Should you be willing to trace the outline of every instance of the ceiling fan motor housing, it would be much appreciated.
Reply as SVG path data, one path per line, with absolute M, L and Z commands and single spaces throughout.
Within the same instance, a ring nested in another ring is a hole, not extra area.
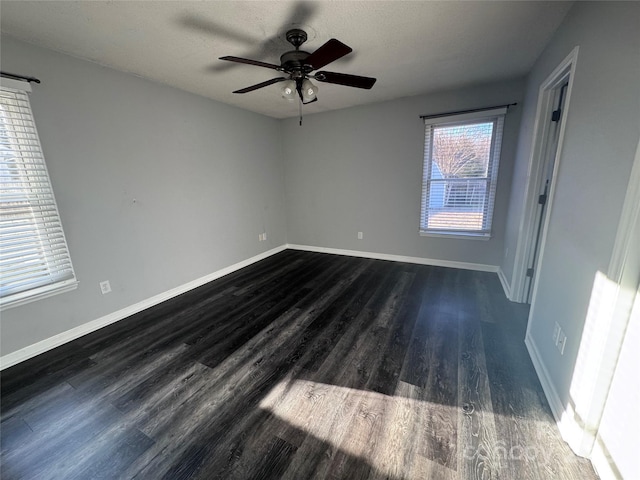
M 306 32 L 300 29 L 292 29 L 286 32 L 286 40 L 295 47 L 295 50 L 284 53 L 280 59 L 281 65 L 284 71 L 291 74 L 293 79 L 301 78 L 310 73 L 313 69 L 311 65 L 305 64 L 305 60 L 309 57 L 310 53 L 298 49 L 308 39 Z
M 307 52 L 299 50 L 293 50 L 295 51 L 290 51 L 283 54 L 280 59 L 282 68 L 287 72 L 290 72 L 294 77 L 307 74 L 313 70 L 312 66 L 305 63 L 306 59 L 310 54 Z

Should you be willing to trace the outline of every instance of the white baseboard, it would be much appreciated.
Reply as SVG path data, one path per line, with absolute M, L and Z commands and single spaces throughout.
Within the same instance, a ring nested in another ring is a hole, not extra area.
M 437 266 L 479 271 L 492 272 L 496 273 L 499 269 L 498 266 L 464 262 L 425 258 L 371 252 L 350 250 L 294 244 L 287 244 L 289 249 L 349 256 L 384 260 L 425 265 Z
M 619 480 L 623 477 L 616 467 L 615 464 L 603 443 L 602 439 L 598 436 L 594 446 L 593 451 L 590 457 L 593 466 L 601 480 Z
M 286 249 L 286 244 L 277 247 L 194 280 L 104 316 L 41 341 L 0 357 L 0 371 L 52 349 L 111 324 L 179 295 L 236 271 L 282 251 Z
M 566 407 L 563 404 L 552 383 L 548 372 L 542 361 L 541 356 L 531 337 L 528 334 L 525 339 L 525 344 L 535 369 L 552 412 L 557 423 L 560 423 Z
M 512 297 L 511 296 L 511 289 L 508 281 L 501 267 L 498 267 L 497 273 L 505 294 L 508 300 L 513 301 Z
M 576 454 L 583 457 L 589 457 L 591 453 L 591 448 L 593 444 L 593 440 L 589 434 L 582 427 L 578 421 L 578 416 L 570 402 L 565 405 L 558 394 L 552 382 L 548 371 L 542 361 L 542 358 L 532 338 L 527 334 L 525 341 L 526 346 L 544 392 L 559 430 L 562 437 Z

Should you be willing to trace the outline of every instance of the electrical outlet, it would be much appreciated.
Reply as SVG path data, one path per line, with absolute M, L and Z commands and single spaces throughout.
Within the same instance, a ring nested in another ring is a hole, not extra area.
M 267 240 L 267 236 L 266 232 L 263 232 L 262 237 L 263 237 L 263 241 L 266 241 Z
M 357 238 L 360 240 L 364 239 L 363 238 L 363 232 L 358 232 L 357 234 Z
M 558 349 L 562 355 L 564 354 L 564 350 L 566 343 L 566 335 L 562 332 L 560 332 L 557 345 Z
M 559 336 L 561 331 L 561 329 L 558 323 L 556 321 L 555 324 L 553 333 L 553 337 L 554 345 L 557 345 L 558 343 Z
M 107 294 L 111 292 L 110 282 L 108 280 L 106 281 L 99 282 L 100 289 L 102 294 Z

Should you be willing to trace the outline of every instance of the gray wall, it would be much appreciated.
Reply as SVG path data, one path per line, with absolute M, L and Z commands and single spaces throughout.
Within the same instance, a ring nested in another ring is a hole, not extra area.
M 11 352 L 133 304 L 285 243 L 286 237 L 280 122 L 120 72 L 2 37 L 2 70 L 35 76 L 43 80 L 31 93 L 32 106 L 79 283 L 79 289 L 2 312 L 2 356 Z M 114 292 L 102 296 L 97 282 L 109 279 Z M 259 243 L 257 235 L 266 229 L 269 241 Z
M 544 253 L 540 265 L 539 284 L 529 325 L 531 338 L 541 357 L 557 392 L 564 401 L 568 400 L 571 380 L 596 272 L 607 273 L 622 205 L 640 132 L 640 3 L 577 2 L 535 65 L 529 76 L 512 191 L 511 209 L 508 219 L 506 247 L 514 251 L 530 152 L 539 86 L 577 44 L 580 48 L 577 63 L 555 193 Z M 564 356 L 560 356 L 552 341 L 553 326 L 556 320 L 568 336 Z M 502 265 L 503 271 L 510 276 L 513 270 L 513 257 L 511 253 Z
M 503 104 L 522 101 L 524 81 L 511 81 L 451 91 L 313 115 L 305 118 L 301 128 L 296 118 L 283 121 L 287 220 L 289 243 L 491 265 L 499 266 L 503 256 L 503 238 L 513 164 L 519 127 L 520 107 L 513 108 L 507 115 L 499 176 L 492 238 L 488 241 L 429 237 L 421 237 L 418 233 L 420 210 L 424 128 L 420 115 Z M 357 231 L 363 231 L 364 240 L 357 240 Z

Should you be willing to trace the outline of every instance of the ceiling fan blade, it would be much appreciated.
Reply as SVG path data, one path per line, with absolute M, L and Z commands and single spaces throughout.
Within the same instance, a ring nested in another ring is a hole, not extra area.
M 330 63 L 346 55 L 352 51 L 352 49 L 336 39 L 331 39 L 328 41 L 307 57 L 305 63 L 312 66 L 314 71 Z
M 371 89 L 375 83 L 377 79 L 375 78 L 352 75 L 325 71 L 319 71 L 314 76 L 317 81 L 365 89 Z
M 258 66 L 269 68 L 282 71 L 283 70 L 281 66 L 254 60 L 248 59 L 232 56 L 225 56 L 218 59 L 228 61 L 239 63 Z
M 284 77 L 279 77 L 263 82 L 232 92 L 236 94 L 242 94 L 250 92 L 282 81 L 288 80 Z

